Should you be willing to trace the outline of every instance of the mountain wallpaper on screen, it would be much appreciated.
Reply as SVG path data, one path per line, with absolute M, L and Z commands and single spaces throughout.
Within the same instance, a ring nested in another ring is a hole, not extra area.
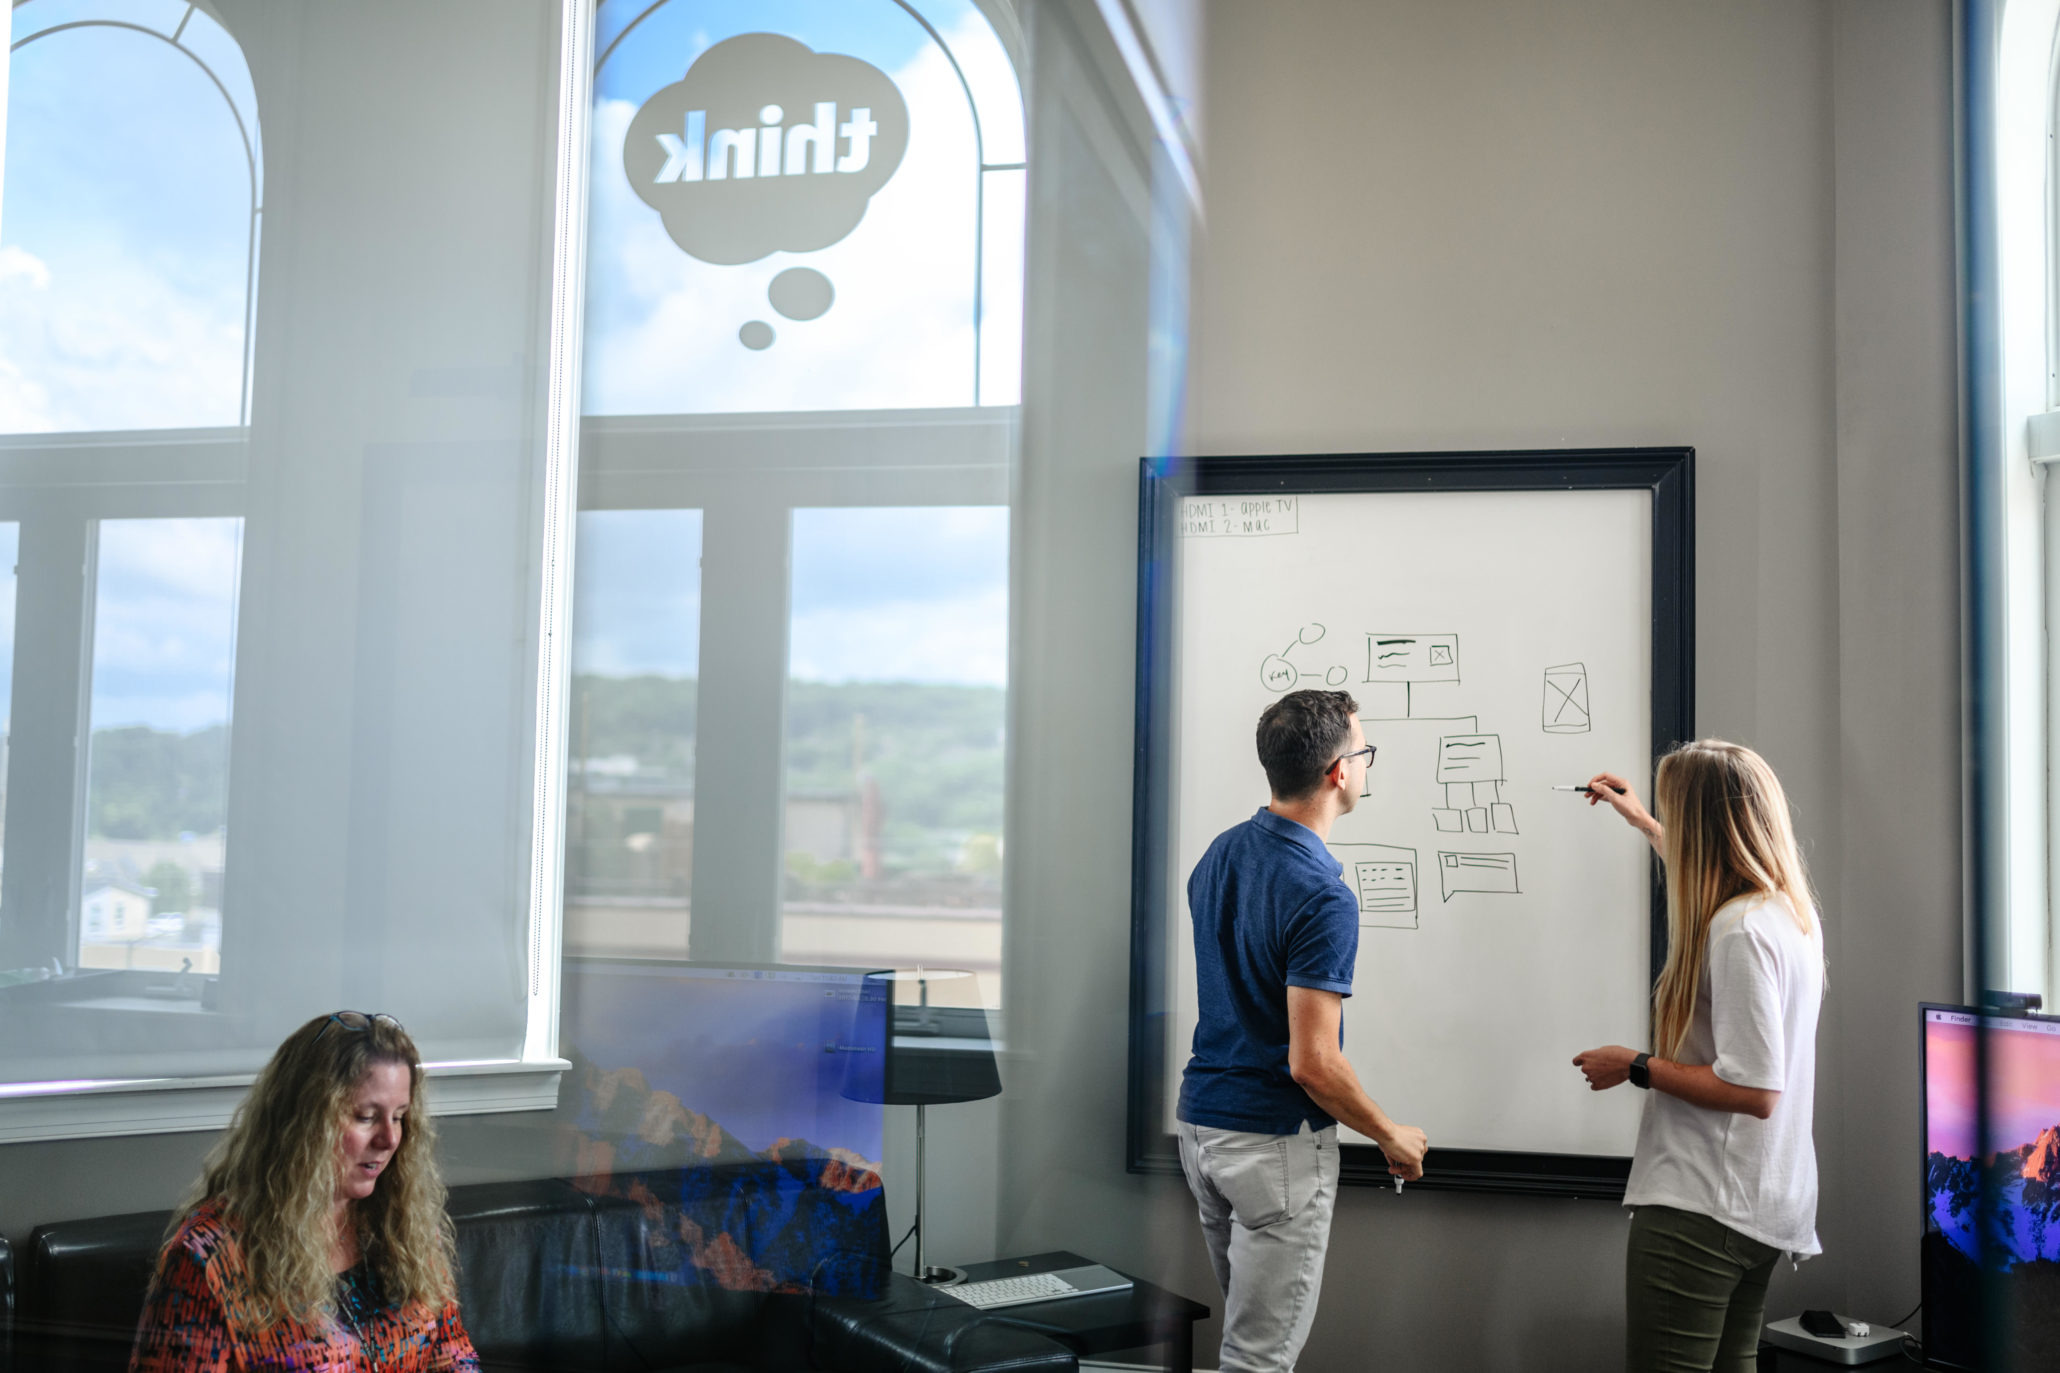
M 1990 1155 L 1986 1171 L 1997 1191 L 1997 1216 L 1992 1240 L 1997 1255 L 2005 1264 L 2041 1260 L 2060 1261 L 2060 1175 L 2060 1123 L 2042 1130 L 2031 1142 Z M 1975 1240 L 1976 1206 L 1983 1171 L 1977 1161 L 1933 1151 L 1926 1162 L 1931 1221 L 1954 1247 L 1971 1258 L 1978 1256 Z

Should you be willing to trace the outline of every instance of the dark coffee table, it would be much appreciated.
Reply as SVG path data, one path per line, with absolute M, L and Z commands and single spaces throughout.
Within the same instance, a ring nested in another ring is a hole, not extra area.
M 990 1310 L 984 1314 L 1017 1320 L 1039 1328 L 1085 1356 L 1156 1346 L 1164 1347 L 1165 1367 L 1175 1373 L 1193 1373 L 1193 1325 L 1210 1314 L 1210 1308 L 1126 1273 L 1134 1287 L 1124 1291 L 1062 1298 Z M 1081 1266 L 1095 1261 L 1068 1251 L 1054 1251 L 965 1267 L 968 1283 Z
M 867 1327 L 876 1337 L 930 1352 L 944 1368 L 962 1362 L 955 1350 L 976 1359 L 1004 1353 L 992 1341 L 1022 1341 L 1035 1334 L 1057 1342 L 1082 1357 L 1155 1347 L 1162 1350 L 1163 1367 L 1177 1373 L 1193 1373 L 1193 1325 L 1210 1314 L 1210 1308 L 1138 1278 L 1128 1290 L 1060 1298 L 994 1309 L 978 1309 L 896 1273 L 884 1298 L 876 1302 L 826 1301 L 818 1303 L 818 1351 L 834 1363 L 842 1347 L 835 1327 Z M 1068 1251 L 1051 1252 L 966 1266 L 967 1281 L 975 1282 L 1080 1266 L 1094 1261 Z

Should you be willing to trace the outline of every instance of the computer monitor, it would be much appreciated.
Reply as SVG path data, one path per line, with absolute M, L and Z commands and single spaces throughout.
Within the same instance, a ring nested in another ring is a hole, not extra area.
M 1973 1369 L 1981 1356 L 1981 1276 L 1984 1266 L 1993 1274 L 2002 1341 L 2013 1357 L 2007 1368 L 2050 1368 L 2060 1356 L 2060 1018 L 1978 1012 L 1974 1008 L 1924 1005 L 1923 1022 L 1924 1232 L 1921 1240 L 1925 1351 L 1932 1366 Z M 1977 1037 L 1985 1037 L 1989 1063 L 1987 1150 L 1982 1149 Z
M 884 1002 L 868 1001 L 867 969 L 575 957 L 566 960 L 560 1042 L 578 1066 L 573 1093 L 603 1091 L 610 1103 L 601 1113 L 624 1128 L 610 1131 L 613 1168 L 638 1167 L 665 1154 L 650 1147 L 661 1111 L 687 1118 L 671 1135 L 699 1131 L 686 1153 L 702 1159 L 802 1148 L 877 1171 L 884 1147 L 880 1094 L 848 1091 L 853 1076 L 882 1073 L 886 1031 Z

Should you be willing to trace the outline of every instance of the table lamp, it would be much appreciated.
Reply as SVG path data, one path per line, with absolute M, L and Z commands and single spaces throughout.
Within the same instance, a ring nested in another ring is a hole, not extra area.
M 882 1041 L 882 1053 L 853 1060 L 842 1092 L 848 1099 L 916 1107 L 917 1179 L 914 1274 L 919 1281 L 942 1287 L 963 1280 L 963 1270 L 927 1264 L 924 1238 L 927 1107 L 994 1097 L 1001 1090 L 986 1013 L 981 1004 L 978 979 L 968 970 L 916 967 L 867 974 L 861 1005 L 877 1009 L 876 1033 Z

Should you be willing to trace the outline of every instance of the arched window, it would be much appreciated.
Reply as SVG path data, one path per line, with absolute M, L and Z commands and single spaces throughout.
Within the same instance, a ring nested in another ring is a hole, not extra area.
M 1011 468 L 1022 364 L 1025 119 L 1004 6 L 973 0 L 601 0 L 596 28 L 587 286 L 565 945 L 573 953 L 680 953 L 728 961 L 896 965 L 947 956 L 974 973 L 989 1004 L 999 1001 Z
M 4 179 L 0 195 L 0 433 L 232 427 L 248 423 L 252 311 L 262 199 L 262 164 L 254 87 L 239 45 L 206 9 L 180 0 L 18 0 L 12 18 Z
M 692 414 L 1014 405 L 1019 397 L 1025 137 L 1020 86 L 995 28 L 969 0 L 603 0 L 597 24 L 584 408 L 589 415 Z

